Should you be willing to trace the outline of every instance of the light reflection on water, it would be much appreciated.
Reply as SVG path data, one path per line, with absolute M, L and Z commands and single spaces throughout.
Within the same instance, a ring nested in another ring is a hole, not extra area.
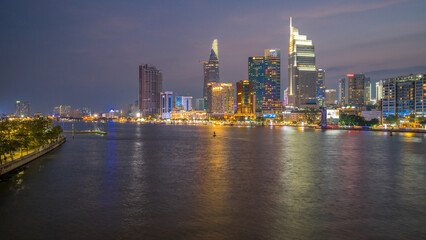
M 0 214 L 7 224 L 0 224 L 0 231 L 6 238 L 45 238 L 59 233 L 68 238 L 129 238 L 162 239 L 178 238 L 195 239 L 419 239 L 426 234 L 424 227 L 426 220 L 426 155 L 424 135 L 401 133 L 391 137 L 385 133 L 335 130 L 324 131 L 307 128 L 283 127 L 263 127 L 241 128 L 218 126 L 171 126 L 107 123 L 104 129 L 110 132 L 107 136 L 77 135 L 60 148 L 32 163 L 19 174 L 9 176 L 0 183 Z M 90 129 L 90 124 L 76 124 L 76 129 Z M 27 231 L 14 231 L 19 227 Z

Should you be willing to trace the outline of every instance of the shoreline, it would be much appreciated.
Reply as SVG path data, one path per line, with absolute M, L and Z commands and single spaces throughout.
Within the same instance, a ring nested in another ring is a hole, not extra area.
M 35 160 L 60 146 L 65 142 L 66 142 L 66 137 L 62 136 L 58 141 L 52 143 L 48 146 L 39 151 L 33 152 L 27 155 L 21 157 L 9 162 L 0 165 L 0 176 L 4 176 L 3 175 L 11 172 Z
M 321 130 L 335 130 L 358 131 L 369 131 L 386 132 L 390 133 L 392 132 L 413 133 L 426 134 L 426 129 L 423 128 L 419 129 L 393 128 L 395 129 L 389 128 L 365 128 L 359 127 L 361 128 L 338 127 L 320 128 L 316 125 L 310 125 L 288 124 L 265 124 L 263 125 L 259 123 L 226 123 L 204 122 L 195 123 L 185 122 L 180 122 L 148 121 L 143 122 L 131 121 L 125 121 L 121 122 L 117 121 L 112 121 L 115 123 L 119 123 L 124 124 L 128 123 L 132 124 L 163 125 L 186 126 L 216 126 L 239 127 L 285 127 L 283 126 L 302 128 L 311 128 Z M 63 131 L 67 133 L 72 133 L 72 131 L 67 131 Z M 86 122 L 92 122 L 91 120 Z

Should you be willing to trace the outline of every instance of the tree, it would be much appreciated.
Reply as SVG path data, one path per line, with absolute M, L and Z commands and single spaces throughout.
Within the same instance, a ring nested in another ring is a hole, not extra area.
M 310 124 L 316 123 L 318 122 L 317 118 L 319 111 L 316 109 L 312 108 L 308 108 L 303 111 L 304 119 L 306 119 L 307 123 Z
M 399 124 L 399 120 L 400 121 L 399 117 L 395 116 L 396 115 L 392 115 L 388 116 L 387 118 L 385 118 L 384 122 L 388 124 Z

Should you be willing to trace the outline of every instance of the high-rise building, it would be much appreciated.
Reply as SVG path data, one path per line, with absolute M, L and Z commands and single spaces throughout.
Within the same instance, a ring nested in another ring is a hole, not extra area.
M 383 82 L 381 79 L 380 81 L 376 82 L 376 99 L 377 103 L 379 101 L 383 98 Z
M 143 117 L 156 116 L 160 114 L 160 93 L 162 90 L 162 75 L 161 71 L 156 68 L 155 66 L 146 64 L 139 66 L 139 93 L 138 100 L 140 112 Z
M 347 104 L 347 100 L 348 90 L 347 83 L 345 78 L 342 78 L 339 82 L 339 97 L 338 95 L 339 105 L 342 106 L 346 106 Z
M 220 83 L 210 82 L 207 86 L 207 114 L 210 116 L 225 116 L 234 113 L 234 91 L 232 83 Z
M 175 106 L 177 107 L 181 107 L 184 109 L 182 110 L 188 111 L 192 110 L 192 96 L 176 96 L 175 99 Z
M 371 96 L 370 78 L 367 77 L 363 74 L 355 74 L 351 73 L 347 74 L 347 78 L 341 79 L 339 86 L 339 91 L 340 105 L 343 106 L 347 105 L 352 106 L 364 106 L 370 104 Z
M 219 71 L 219 66 L 218 45 L 218 40 L 214 38 L 212 45 L 212 47 L 210 53 L 209 60 L 206 62 L 200 62 L 203 64 L 204 78 L 203 92 L 203 96 L 205 100 L 204 109 L 206 109 L 207 105 L 207 87 L 208 83 L 214 82 L 218 83 L 220 82 Z
M 173 101 L 173 92 L 169 91 L 165 91 L 167 92 L 162 92 L 160 93 L 161 117 L 164 119 L 170 119 L 171 117 L 172 110 L 173 106 L 172 107 Z
M 182 96 L 176 96 L 175 99 L 175 107 L 181 107 L 182 105 Z
M 325 85 L 325 70 L 321 69 L 318 69 L 317 72 L 317 103 L 321 106 L 322 106 L 324 101 L 325 95 L 326 86 Z
M 264 95 L 262 105 L 262 111 L 265 117 L 265 114 L 269 115 L 283 112 L 282 111 L 282 103 L 280 95 L 281 91 L 280 64 L 281 66 L 280 57 L 280 49 L 265 49 L 265 54 L 264 59 L 265 63 L 264 84 Z
M 182 105 L 185 111 L 191 111 L 192 109 L 192 96 L 182 96 Z
M 264 116 L 263 115 L 262 110 L 264 96 L 265 84 L 265 61 L 264 57 L 249 57 L 248 60 L 248 81 L 253 83 L 255 98 L 255 107 L 256 115 L 260 117 Z
M 426 117 L 426 74 L 412 74 L 393 78 L 383 79 L 382 113 L 383 117 L 395 116 L 402 117 L 413 115 L 416 117 Z
M 324 105 L 328 107 L 329 106 L 336 105 L 336 89 L 327 89 L 323 92 L 325 93 L 324 100 Z
M 251 82 L 247 80 L 243 80 L 236 83 L 237 92 L 236 90 L 237 98 L 237 110 L 235 115 L 237 116 L 244 117 L 255 118 L 255 101 L 254 86 L 253 82 Z
M 292 25 L 292 18 L 290 18 L 290 30 L 288 70 L 289 86 L 289 104 L 294 106 L 301 107 L 308 106 L 316 102 L 317 94 L 317 72 L 315 64 L 315 49 L 312 40 L 308 40 L 306 35 L 300 35 L 298 29 Z
M 195 101 L 195 106 L 196 110 L 201 111 L 206 109 L 204 107 L 205 103 L 205 99 L 203 98 L 197 98 Z
M 69 105 L 60 105 L 56 107 L 54 107 L 53 112 L 54 116 L 59 117 L 70 117 L 71 110 L 71 106 Z
M 283 105 L 286 106 L 288 105 L 288 93 L 289 91 L 287 87 L 284 91 L 284 98 Z
M 25 102 L 17 101 L 16 100 L 15 107 L 15 114 L 13 114 L 17 117 L 29 117 L 31 114 L 31 103 L 26 101 Z

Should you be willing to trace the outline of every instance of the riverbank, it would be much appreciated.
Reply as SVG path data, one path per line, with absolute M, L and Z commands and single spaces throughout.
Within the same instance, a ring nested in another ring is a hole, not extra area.
M 25 165 L 38 158 L 51 151 L 55 149 L 61 145 L 66 141 L 66 137 L 60 137 L 60 139 L 56 141 L 51 143 L 39 150 L 35 151 L 11 161 L 5 163 L 1 165 L 0 166 L 0 177 L 4 174 L 8 173 Z

